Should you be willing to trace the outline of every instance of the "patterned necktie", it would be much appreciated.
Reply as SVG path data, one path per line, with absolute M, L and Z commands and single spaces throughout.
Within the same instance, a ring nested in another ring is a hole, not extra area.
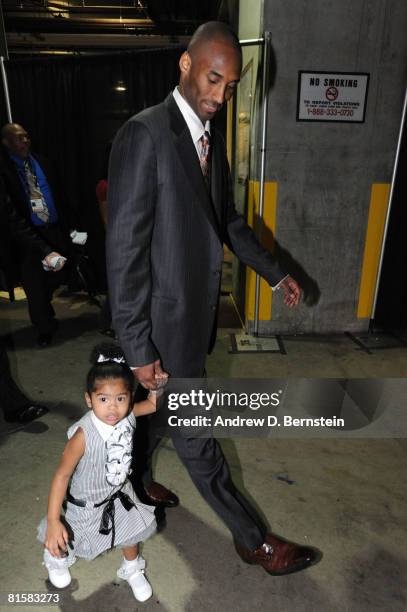
M 206 130 L 199 140 L 199 159 L 202 172 L 205 179 L 209 182 L 209 165 L 210 143 L 210 135 Z
M 45 201 L 45 199 L 38 184 L 38 180 L 35 174 L 33 173 L 31 165 L 27 158 L 24 162 L 24 168 L 27 181 L 29 189 L 30 200 L 42 200 L 43 209 L 40 211 L 35 211 L 36 216 L 45 223 L 48 223 L 50 216 L 49 210 Z

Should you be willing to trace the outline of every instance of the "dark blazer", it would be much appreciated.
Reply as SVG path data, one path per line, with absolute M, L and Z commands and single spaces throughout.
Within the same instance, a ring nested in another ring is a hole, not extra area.
M 17 209 L 18 213 L 31 223 L 31 219 L 25 192 L 14 163 L 8 154 L 3 145 L 0 145 L 0 174 L 3 179 L 5 188 L 13 206 Z M 43 171 L 50 186 L 58 216 L 58 225 L 66 232 L 73 227 L 68 209 L 63 196 L 63 192 L 57 172 L 53 164 L 48 160 L 42 156 L 32 152 L 33 157 L 38 161 Z
M 114 326 L 130 366 L 141 366 L 160 358 L 164 369 L 172 376 L 181 377 L 202 376 L 206 355 L 211 346 L 219 296 L 224 241 L 243 263 L 253 268 L 273 285 L 277 284 L 285 275 L 271 254 L 263 248 L 243 218 L 236 212 L 233 202 L 229 169 L 223 140 L 219 132 L 211 128 L 211 193 L 209 193 L 202 175 L 196 150 L 187 125 L 171 93 L 163 103 L 145 110 L 131 118 L 119 131 L 114 142 L 109 167 L 107 252 L 107 267 Z
M 24 257 L 24 253 L 33 253 L 34 257 L 38 258 L 43 249 L 38 246 L 47 241 L 50 247 L 48 253 L 54 250 L 69 256 L 70 248 L 69 230 L 72 226 L 72 220 L 65 202 L 56 170 L 52 163 L 38 154 L 32 154 L 40 164 L 49 184 L 58 216 L 57 226 L 53 228 L 51 238 L 49 230 L 36 227 L 32 222 L 25 192 L 15 165 L 4 146 L 0 145 L 0 175 L 9 203 L 16 213 L 31 229 L 31 233 L 38 237 L 37 241 L 28 240 L 22 242 L 15 239 L 15 234 L 8 237 L 5 241 L 7 252 L 3 247 L 2 268 L 6 276 L 8 286 L 12 287 L 18 278 L 19 270 L 16 260 Z M 6 228 L 4 226 L 3 231 L 4 238 Z

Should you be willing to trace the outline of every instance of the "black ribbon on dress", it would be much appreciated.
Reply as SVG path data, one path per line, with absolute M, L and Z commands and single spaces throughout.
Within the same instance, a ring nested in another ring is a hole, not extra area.
M 97 504 L 93 504 L 95 508 L 106 504 L 102 514 L 99 531 L 102 535 L 108 535 L 112 533 L 111 549 L 114 547 L 115 535 L 115 505 L 114 503 L 115 499 L 119 499 L 125 509 L 128 511 L 136 505 L 127 494 L 120 490 L 119 490 L 110 497 Z
M 86 507 L 86 501 L 77 499 L 72 496 L 68 490 L 66 497 L 66 501 L 67 501 L 77 506 L 82 507 Z

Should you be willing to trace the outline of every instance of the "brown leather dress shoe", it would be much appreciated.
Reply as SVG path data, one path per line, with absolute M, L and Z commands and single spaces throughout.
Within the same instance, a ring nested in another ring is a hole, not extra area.
M 172 492 L 168 489 L 162 485 L 158 483 L 153 481 L 149 487 L 145 487 L 145 491 L 147 500 L 145 503 L 156 506 L 157 505 L 161 505 L 165 507 L 174 507 L 178 506 L 179 502 L 179 498 Z
M 297 545 L 279 538 L 271 534 L 267 534 L 264 545 L 253 551 L 248 550 L 242 547 L 235 541 L 235 547 L 240 557 L 247 563 L 260 565 L 270 574 L 274 576 L 284 575 L 302 570 L 318 562 L 321 556 L 315 549 Z

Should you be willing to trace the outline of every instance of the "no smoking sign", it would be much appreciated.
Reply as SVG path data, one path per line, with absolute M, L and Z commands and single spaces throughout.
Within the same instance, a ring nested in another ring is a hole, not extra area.
M 297 107 L 297 121 L 304 121 L 349 122 L 363 123 L 365 119 L 366 104 L 369 79 L 369 73 L 356 73 L 313 71 L 299 71 Z

